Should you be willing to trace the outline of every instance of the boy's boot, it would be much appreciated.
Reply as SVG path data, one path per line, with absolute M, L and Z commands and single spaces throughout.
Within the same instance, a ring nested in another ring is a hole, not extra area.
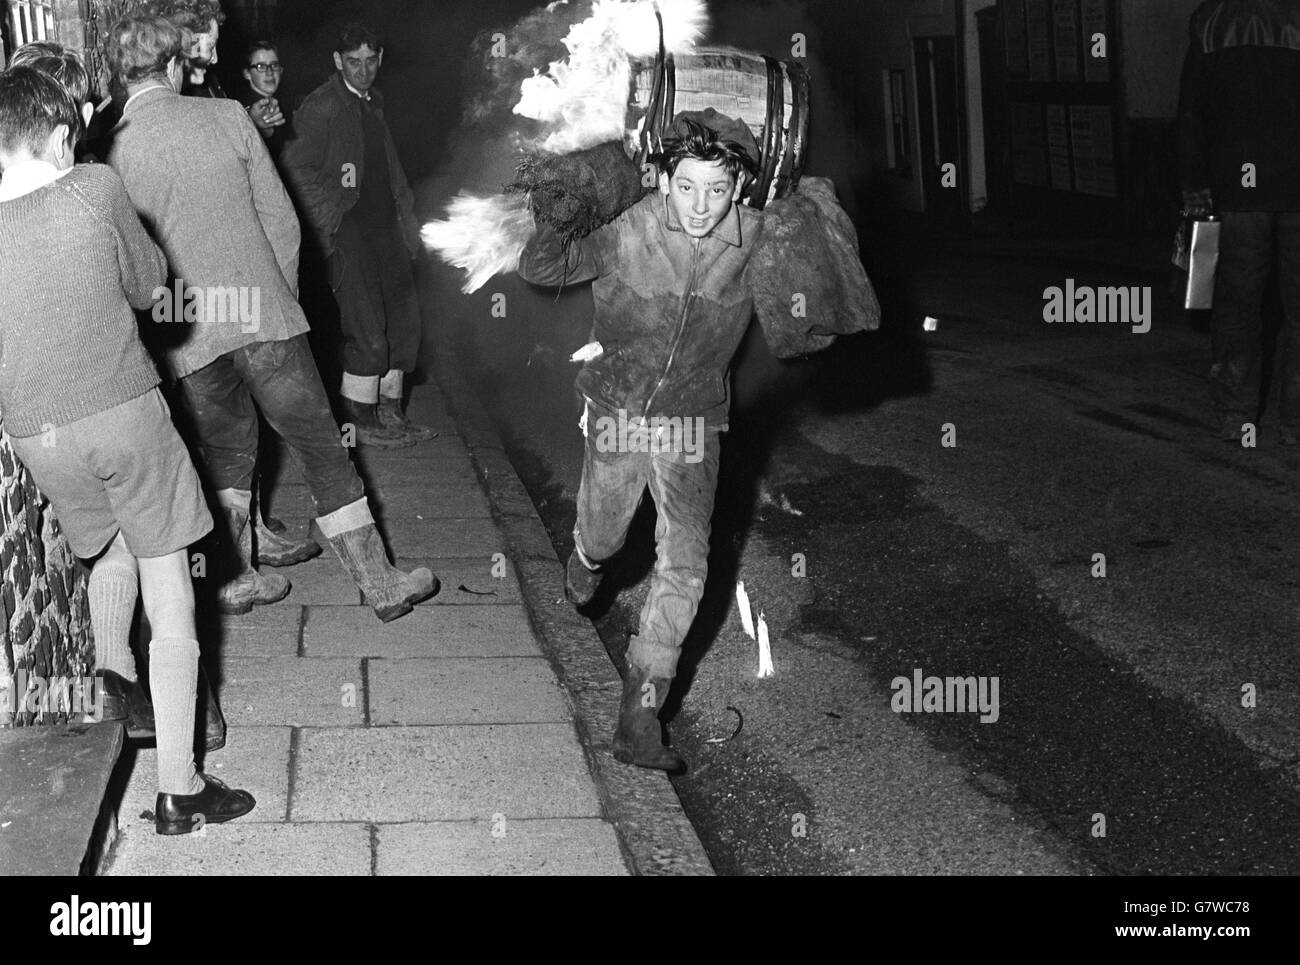
M 382 622 L 388 622 L 409 613 L 414 605 L 435 595 L 441 586 L 437 577 L 427 568 L 419 568 L 407 574 L 391 565 L 367 501 L 364 497 L 332 513 L 317 519 L 318 526 L 363 594 L 366 603 L 371 606 Z
M 410 421 L 405 414 L 403 406 L 403 373 L 399 370 L 392 370 L 380 381 L 377 417 L 381 425 L 391 430 L 402 432 L 415 441 L 425 441 L 435 438 L 439 433 L 430 427 L 419 425 Z
M 585 564 L 581 552 L 575 547 L 568 559 L 566 566 L 564 591 L 567 601 L 579 607 L 585 606 L 592 600 L 601 583 L 603 574 L 590 568 Z
M 278 602 L 288 595 L 292 584 L 280 575 L 259 573 L 253 565 L 252 527 L 250 523 L 248 511 L 251 492 L 236 490 L 223 490 L 217 494 L 225 524 L 225 534 L 230 544 L 229 561 L 235 568 L 233 577 L 218 590 L 217 607 L 220 612 L 230 614 L 246 614 L 255 606 Z
M 343 376 L 340 403 L 344 427 L 352 426 L 355 445 L 379 448 L 404 448 L 414 445 L 416 440 L 403 430 L 381 423 L 378 414 L 378 407 L 380 379 L 376 376 L 358 376 L 345 372 Z
M 613 757 L 622 763 L 663 770 L 672 773 L 683 773 L 686 768 L 685 761 L 671 748 L 663 744 L 661 726 L 658 715 L 666 700 L 671 684 L 671 678 L 653 677 L 647 672 L 630 663 L 624 682 L 619 720 L 612 744 Z
M 316 557 L 323 551 L 320 545 L 309 536 L 298 542 L 274 529 L 270 523 L 262 519 L 260 513 L 253 516 L 257 558 L 257 564 L 275 567 L 291 566 Z

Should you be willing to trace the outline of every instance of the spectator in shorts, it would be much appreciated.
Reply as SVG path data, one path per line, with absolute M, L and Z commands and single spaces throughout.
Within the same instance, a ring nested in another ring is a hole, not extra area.
M 225 822 L 250 812 L 254 798 L 196 770 L 193 753 L 199 650 L 186 548 L 213 528 L 196 474 L 158 388 L 159 377 L 137 334 L 134 310 L 148 308 L 166 276 L 163 256 L 146 234 L 117 175 L 105 165 L 74 165 L 74 148 L 85 121 L 82 109 L 62 84 L 35 68 L 19 65 L 0 76 L 0 251 L 0 402 L 13 448 L 48 499 L 74 552 L 95 566 L 138 572 L 145 611 L 151 625 L 150 670 L 158 748 L 155 826 L 159 834 L 186 834 L 203 824 Z
M 136 739 L 153 738 L 155 734 L 153 710 L 144 689 L 139 683 L 135 659 L 130 646 L 130 636 L 138 594 L 138 578 L 135 567 L 111 557 L 92 570 L 88 592 L 96 659 L 96 669 L 103 681 L 105 696 L 101 711 L 101 720 L 125 720 L 129 736 Z M 40 41 L 27 44 L 15 51 L 9 67 L 30 66 L 57 80 L 81 107 L 81 115 L 88 126 L 94 113 L 90 92 L 89 76 L 82 62 L 75 53 L 56 43 Z M 204 745 L 209 752 L 225 745 L 226 725 L 207 677 L 200 666 L 199 687 L 205 725 Z

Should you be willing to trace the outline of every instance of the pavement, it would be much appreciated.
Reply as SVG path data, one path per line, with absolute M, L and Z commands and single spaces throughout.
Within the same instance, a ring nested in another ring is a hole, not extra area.
M 398 621 L 381 625 L 331 553 L 282 571 L 294 584 L 286 601 L 199 627 L 206 662 L 213 666 L 228 727 L 227 746 L 208 755 L 205 770 L 255 795 L 258 807 L 246 817 L 187 836 L 163 837 L 153 831 L 155 752 L 151 746 L 124 754 L 118 836 L 106 867 L 109 875 L 711 874 L 711 867 L 665 775 L 616 764 L 608 751 L 620 684 L 593 628 L 561 600 L 562 567 L 492 428 L 450 353 L 439 358 L 438 382 L 416 388 L 408 415 L 439 430 L 438 438 L 401 451 L 357 450 L 357 463 L 398 567 L 431 566 L 443 582 L 439 595 Z M 292 470 L 274 488 L 273 511 L 296 533 L 305 532 L 313 512 L 306 487 Z

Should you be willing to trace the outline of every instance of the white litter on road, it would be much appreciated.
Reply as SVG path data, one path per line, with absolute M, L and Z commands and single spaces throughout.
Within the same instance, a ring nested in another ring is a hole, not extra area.
M 751 639 L 755 638 L 755 630 L 749 598 L 745 589 L 743 581 L 737 581 L 736 596 L 742 627 Z
M 763 613 L 760 612 L 757 627 L 757 636 L 759 652 L 758 678 L 764 678 L 774 675 L 774 668 L 772 660 L 768 630 Z

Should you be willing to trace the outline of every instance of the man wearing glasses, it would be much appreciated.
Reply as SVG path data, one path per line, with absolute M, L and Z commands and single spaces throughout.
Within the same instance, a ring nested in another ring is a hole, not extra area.
M 281 83 L 284 69 L 274 44 L 266 40 L 259 40 L 250 45 L 243 75 L 249 85 L 249 91 L 240 98 L 250 117 L 264 138 L 272 157 L 278 161 L 285 142 L 290 138 L 290 107 L 278 100 L 276 95 Z

